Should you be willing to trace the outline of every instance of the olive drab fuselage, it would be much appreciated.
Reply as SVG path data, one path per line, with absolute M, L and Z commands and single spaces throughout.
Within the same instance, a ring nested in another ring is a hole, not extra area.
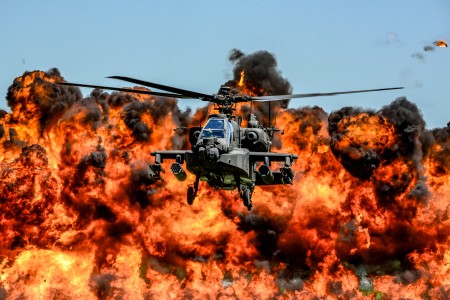
M 213 115 L 208 121 L 203 128 L 194 128 L 192 134 L 195 139 L 191 140 L 192 144 L 192 152 L 186 153 L 186 166 L 187 170 L 194 174 L 199 174 L 200 180 L 208 182 L 212 188 L 218 189 L 233 190 L 237 188 L 236 176 L 240 176 L 241 182 L 256 181 L 255 164 L 250 164 L 250 151 L 268 151 L 270 144 L 268 136 L 262 128 L 241 128 L 234 117 L 229 118 L 225 115 Z
M 188 203 L 192 204 L 198 189 L 198 181 L 206 181 L 213 189 L 233 190 L 238 189 L 240 197 L 244 200 L 244 204 L 249 210 L 252 206 L 251 195 L 256 185 L 292 184 L 294 174 L 290 167 L 293 161 L 298 157 L 294 154 L 270 152 L 271 140 L 268 130 L 274 130 L 260 127 L 252 114 L 250 117 L 248 128 L 241 127 L 240 118 L 223 114 L 211 115 L 203 127 L 192 127 L 189 131 L 189 140 L 191 144 L 191 150 L 179 150 L 157 151 L 151 153 L 155 158 L 155 164 L 149 167 L 155 178 L 160 179 L 161 164 L 164 159 L 172 159 L 176 160 L 171 166 L 171 171 L 179 181 L 184 181 L 187 177 L 182 167 L 185 162 L 188 171 L 196 176 L 194 184 L 188 192 Z M 284 162 L 283 166 L 277 171 L 272 171 L 270 167 L 272 162 Z

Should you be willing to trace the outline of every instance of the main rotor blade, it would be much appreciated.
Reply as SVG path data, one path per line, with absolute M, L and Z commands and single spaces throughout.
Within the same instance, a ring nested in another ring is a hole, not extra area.
M 111 76 L 107 78 L 110 78 L 117 79 L 137 84 L 146 86 L 175 93 L 179 94 L 193 98 L 197 98 L 201 100 L 207 101 L 211 101 L 214 97 L 211 95 L 205 94 L 187 90 L 177 88 L 150 82 L 132 78 L 121 76 Z
M 94 85 L 84 84 L 72 83 L 62 82 L 58 82 L 58 84 L 69 86 L 75 86 L 82 87 L 95 88 L 102 89 L 119 91 L 133 93 L 142 94 L 146 94 L 150 95 L 167 97 L 180 98 L 194 98 L 188 96 L 176 94 L 157 92 L 149 91 L 137 90 L 126 88 L 120 88 L 105 86 Z
M 393 87 L 395 88 L 391 88 L 371 89 L 365 90 L 345 91 L 341 92 L 319 93 L 312 93 L 302 94 L 282 95 L 266 96 L 254 97 L 250 97 L 251 102 L 252 101 L 278 101 L 291 99 L 296 98 L 320 97 L 323 96 L 331 96 L 345 94 L 363 93 L 368 92 L 382 91 L 389 90 L 403 89 L 403 87 Z

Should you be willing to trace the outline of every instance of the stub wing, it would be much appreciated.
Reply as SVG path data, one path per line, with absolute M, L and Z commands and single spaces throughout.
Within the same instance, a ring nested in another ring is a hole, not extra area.
M 166 173 L 161 164 L 166 159 L 175 160 L 175 163 L 172 164 L 171 169 L 172 172 L 178 180 L 183 181 L 185 180 L 187 176 L 184 170 L 182 169 L 181 164 L 183 164 L 186 159 L 187 155 L 193 152 L 188 150 L 169 150 L 165 151 L 163 150 L 159 151 L 150 152 L 151 156 L 155 156 L 155 163 L 149 165 L 149 177 L 154 181 L 164 181 L 160 173 Z
M 187 153 L 192 153 L 192 151 L 190 150 L 158 150 L 160 151 L 155 151 L 150 153 L 150 155 L 155 157 L 155 163 L 162 163 L 164 159 L 176 160 L 177 162 L 182 164 L 184 162 Z
M 298 156 L 294 154 L 286 153 L 262 152 L 250 152 L 250 161 L 254 163 L 257 162 L 264 162 L 255 173 L 256 177 L 255 184 L 258 185 L 268 185 L 289 184 L 293 184 L 294 174 L 291 168 L 292 162 L 298 158 Z M 279 171 L 274 171 L 270 170 L 270 162 L 284 162 L 284 166 L 279 169 Z
M 268 158 L 270 163 L 271 162 L 286 162 L 286 163 L 289 167 L 295 159 L 296 160 L 298 157 L 297 155 L 288 153 L 265 152 L 264 152 L 249 152 L 250 157 L 250 161 L 257 162 L 265 162 Z

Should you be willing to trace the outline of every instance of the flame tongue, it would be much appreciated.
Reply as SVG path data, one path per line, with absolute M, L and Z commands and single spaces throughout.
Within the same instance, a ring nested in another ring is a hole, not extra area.
M 243 69 L 240 74 L 240 78 L 238 84 L 239 87 L 243 87 L 244 86 L 245 72 Z
M 110 299 L 183 298 L 360 298 L 367 296 L 374 298 L 419 297 L 441 298 L 448 294 L 450 253 L 448 245 L 450 195 L 450 127 L 426 131 L 417 107 L 405 99 L 398 99 L 378 112 L 344 108 L 329 115 L 319 108 L 291 109 L 279 112 L 277 123 L 286 132 L 277 143 L 280 149 L 298 154 L 300 158 L 294 166 L 296 174 L 294 185 L 257 188 L 253 197 L 254 209 L 248 213 L 236 195 L 225 191 L 215 191 L 202 184 L 194 206 L 188 206 L 185 199 L 187 184 L 166 176 L 166 182 L 155 184 L 148 175 L 149 153 L 156 149 L 185 149 L 189 147 L 185 136 L 172 134 L 166 129 L 201 122 L 207 117 L 209 108 L 200 109 L 194 116 L 178 113 L 176 100 L 116 93 L 107 94 L 95 89 L 89 97 L 82 99 L 77 89 L 51 84 L 63 79 L 55 69 L 49 72 L 29 72 L 16 79 L 7 94 L 12 113 L 0 113 L 0 255 L 0 298 Z M 254 74 L 251 68 L 246 70 L 245 86 L 262 86 L 251 79 Z M 191 174 L 186 182 L 194 181 Z

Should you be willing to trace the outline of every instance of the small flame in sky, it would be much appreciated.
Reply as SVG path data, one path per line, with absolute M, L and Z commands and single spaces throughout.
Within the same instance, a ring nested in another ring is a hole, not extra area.
M 447 43 L 443 40 L 437 40 L 435 43 L 436 46 L 439 47 L 443 47 L 441 48 L 445 47 L 448 47 Z
M 243 69 L 240 74 L 240 79 L 238 83 L 238 86 L 242 87 L 244 84 L 245 72 Z

